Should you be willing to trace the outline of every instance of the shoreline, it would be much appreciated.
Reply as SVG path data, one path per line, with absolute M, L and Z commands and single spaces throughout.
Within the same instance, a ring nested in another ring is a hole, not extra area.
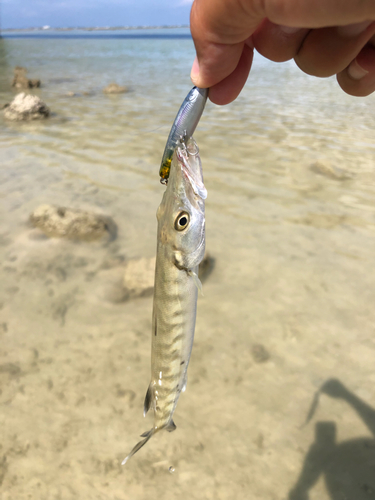
M 1 37 L 1 33 L 20 32 L 55 32 L 88 31 L 120 31 L 143 30 L 153 30 L 176 29 L 189 28 L 189 25 L 165 25 L 161 26 L 128 26 L 106 27 L 61 27 L 57 28 L 51 27 L 39 27 L 17 28 L 9 28 L 1 30 L 0 35 Z

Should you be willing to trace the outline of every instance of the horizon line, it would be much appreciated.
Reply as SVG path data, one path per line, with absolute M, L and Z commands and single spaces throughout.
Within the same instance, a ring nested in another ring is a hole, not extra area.
M 152 26 L 148 25 L 126 26 L 89 26 L 85 27 L 81 26 L 68 27 L 53 27 L 48 25 L 32 27 L 32 26 L 25 28 L 2 28 L 1 32 L 12 31 L 67 31 L 76 30 L 87 31 L 91 31 L 130 30 L 155 29 L 167 29 L 184 28 L 188 28 L 191 26 L 188 24 L 175 24 L 171 25 L 158 25 Z

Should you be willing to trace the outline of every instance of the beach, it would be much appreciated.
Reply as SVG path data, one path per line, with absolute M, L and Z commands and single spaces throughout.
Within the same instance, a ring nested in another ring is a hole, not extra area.
M 10 102 L 18 92 L 11 88 L 14 66 L 26 66 L 29 78 L 40 78 L 42 87 L 30 90 L 51 108 L 49 119 L 29 122 L 9 122 L 0 114 L 1 199 L 0 242 L 0 487 L 1 499 L 130 499 L 159 498 L 288 500 L 367 500 L 375 498 L 375 287 L 375 178 L 374 161 L 375 97 L 355 98 L 342 93 L 334 78 L 320 80 L 302 74 L 293 63 L 275 64 L 256 56 L 249 80 L 239 98 L 226 108 L 208 104 L 194 136 L 199 146 L 208 197 L 206 203 L 206 246 L 215 264 L 203 284 L 204 295 L 199 297 L 196 330 L 186 392 L 181 397 L 175 414 L 176 432 L 158 434 L 124 467 L 120 465 L 142 433 L 152 427 L 152 417 L 143 418 L 143 402 L 149 382 L 152 296 L 129 298 L 120 294 L 125 264 L 135 259 L 154 257 L 156 246 L 156 212 L 164 191 L 157 175 L 166 140 L 178 108 L 191 87 L 189 75 L 195 49 L 186 29 L 177 29 L 175 38 L 153 39 L 85 39 L 0 39 L 0 106 Z M 31 225 L 29 215 L 42 204 L 79 209 L 111 218 L 117 226 L 116 237 L 89 242 L 49 237 Z M 129 90 L 119 95 L 107 95 L 101 90 L 113 81 Z

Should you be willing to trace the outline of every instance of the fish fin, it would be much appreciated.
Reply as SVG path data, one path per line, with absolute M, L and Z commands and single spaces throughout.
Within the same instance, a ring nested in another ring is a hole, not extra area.
M 194 283 L 200 292 L 204 297 L 202 284 L 198 276 L 194 271 L 190 270 L 189 270 L 188 274 L 193 278 Z
M 171 419 L 165 428 L 168 432 L 173 432 L 177 427 L 173 420 L 174 419 Z
M 144 418 L 150 409 L 152 405 L 153 399 L 153 392 L 151 384 L 151 382 L 147 390 L 144 402 L 144 408 L 143 412 Z
M 136 444 L 127 457 L 122 461 L 121 465 L 125 465 L 130 458 L 140 449 L 144 446 L 153 435 L 155 431 L 155 429 L 154 428 L 141 435 L 146 437 L 145 438 Z

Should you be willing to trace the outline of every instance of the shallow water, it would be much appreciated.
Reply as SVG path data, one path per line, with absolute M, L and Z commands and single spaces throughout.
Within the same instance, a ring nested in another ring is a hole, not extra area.
M 220 108 L 209 103 L 195 135 L 200 148 L 207 190 L 207 249 L 215 260 L 215 268 L 204 284 L 204 296 L 199 298 L 196 333 L 187 390 L 181 398 L 175 416 L 177 432 L 158 435 L 123 468 L 120 463 L 152 420 L 142 418 L 143 401 L 149 379 L 152 298 L 148 297 L 113 304 L 111 290 L 121 278 L 126 259 L 154 256 L 156 240 L 156 211 L 164 189 L 158 182 L 158 168 L 172 121 L 191 85 L 188 76 L 194 52 L 192 40 L 34 40 L 0 39 L 0 105 L 13 99 L 10 85 L 14 65 L 27 66 L 29 78 L 41 78 L 43 86 L 35 91 L 50 107 L 54 115 L 46 122 L 8 123 L 0 116 L 1 163 L 0 282 L 0 483 L 2 498 L 128 499 L 158 498 L 292 500 L 375 499 L 375 381 L 374 362 L 375 244 L 374 95 L 362 100 L 345 95 L 333 79 L 317 80 L 302 74 L 291 62 L 277 65 L 256 57 L 250 80 L 236 103 Z M 94 211 L 113 217 L 118 227 L 118 238 L 112 242 L 80 243 L 41 237 L 28 223 L 29 214 L 43 202 Z M 129 87 L 129 93 L 113 96 L 102 94 L 102 88 L 113 81 Z M 323 386 L 322 394 L 305 424 L 315 394 Z

